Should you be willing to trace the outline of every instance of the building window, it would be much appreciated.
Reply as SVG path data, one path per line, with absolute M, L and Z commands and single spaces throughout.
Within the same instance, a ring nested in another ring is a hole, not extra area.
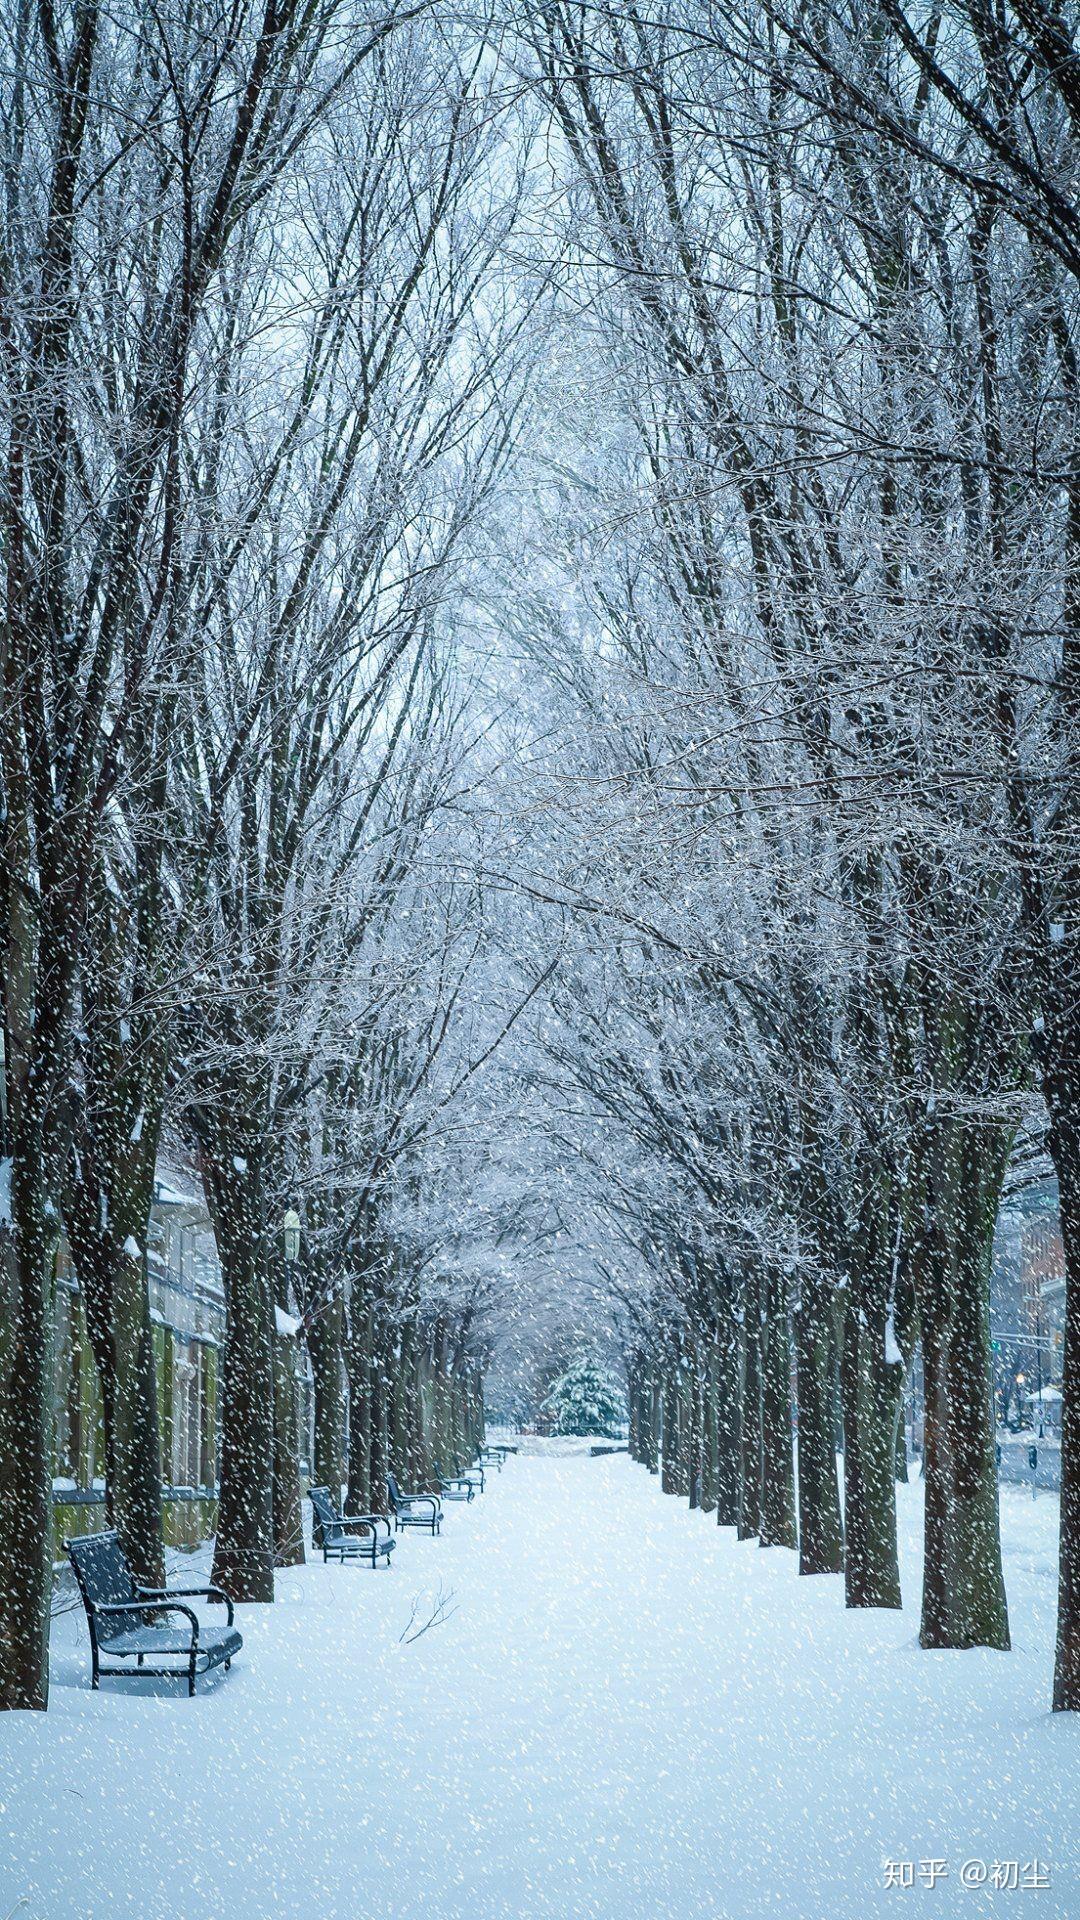
M 172 1485 L 200 1490 L 213 1487 L 215 1474 L 214 1460 L 215 1442 L 212 1384 L 213 1350 L 204 1342 L 179 1336 L 175 1340 L 172 1371 L 172 1442 L 170 1467 Z
M 83 1429 L 81 1393 L 82 1355 L 79 1330 L 79 1298 L 65 1289 L 58 1289 L 56 1320 L 56 1351 L 54 1385 L 54 1474 L 76 1484 L 80 1472 Z

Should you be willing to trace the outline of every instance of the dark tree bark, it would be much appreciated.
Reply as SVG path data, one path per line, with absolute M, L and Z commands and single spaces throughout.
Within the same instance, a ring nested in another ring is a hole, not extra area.
M 761 1334 L 756 1286 L 747 1290 L 747 1302 L 740 1330 L 741 1364 L 741 1417 L 739 1429 L 739 1495 L 736 1532 L 741 1541 L 759 1535 L 762 1522 L 762 1437 Z
M 314 1408 L 314 1457 L 313 1464 L 315 1483 L 329 1487 L 335 1498 L 339 1498 L 345 1477 L 344 1448 L 345 1405 L 343 1367 L 344 1314 L 340 1296 L 335 1290 L 329 1299 L 316 1304 L 306 1325 L 307 1345 L 312 1368 Z
M 200 1164 L 218 1246 L 226 1305 L 226 1324 L 221 1393 L 221 1462 L 213 1579 L 235 1602 L 272 1602 L 274 1595 L 274 1535 L 273 1524 L 274 1432 L 273 1304 L 266 1259 L 257 1141 L 246 1140 L 246 1152 L 235 1152 L 241 1133 L 235 1125 L 225 1139 L 214 1127 L 200 1144 Z
M 650 1473 L 656 1475 L 660 1474 L 662 1421 L 663 1415 L 663 1397 L 661 1379 L 654 1369 L 650 1375 L 647 1436 L 647 1466 Z
M 791 1351 L 785 1282 L 781 1276 L 769 1274 L 765 1283 L 766 1316 L 761 1330 L 761 1393 L 762 1473 L 760 1541 L 762 1547 L 779 1545 L 795 1549 L 798 1545 L 795 1506 L 793 1440 L 791 1397 Z
M 1010 1637 L 1001 1558 L 993 1409 L 993 1378 L 989 1318 L 989 1278 L 998 1196 L 1009 1150 L 1008 1139 L 991 1139 L 988 1132 L 942 1121 L 934 1130 L 927 1149 L 931 1165 L 927 1188 L 929 1227 L 917 1266 L 926 1400 L 924 1581 L 920 1641 L 926 1647 L 1010 1647 Z
M 150 1587 L 164 1584 L 161 1442 L 146 1255 L 163 1103 L 164 1047 L 159 1032 L 145 1031 L 136 1012 L 132 1039 L 121 1041 L 121 1010 L 107 1006 L 109 983 L 102 978 L 84 998 L 84 1013 L 95 1032 L 86 1066 L 86 1096 L 75 1139 L 74 1165 L 63 1207 L 102 1394 L 107 1512 L 119 1534 L 136 1579 Z
M 860 1325 L 857 1312 L 849 1308 L 844 1325 L 842 1371 L 844 1411 L 845 1557 L 845 1597 L 847 1606 L 897 1608 L 902 1605 L 897 1544 L 894 1464 L 896 1423 L 899 1416 L 900 1394 L 899 1367 L 886 1368 L 880 1334 Z
M 664 1493 L 677 1494 L 680 1490 L 679 1434 L 679 1389 L 677 1360 L 670 1358 L 665 1364 L 662 1377 L 661 1439 L 660 1458 L 661 1486 Z
M 735 1317 L 736 1309 L 734 1299 L 728 1296 L 720 1314 L 717 1344 L 716 1443 L 717 1460 L 716 1505 L 718 1525 L 735 1526 L 739 1524 L 741 1479 L 743 1366 L 741 1329 Z
M 295 1336 L 277 1334 L 274 1341 L 274 1427 L 273 1510 L 274 1568 L 305 1564 L 305 1551 L 299 1471 L 299 1429 L 296 1384 L 297 1341 Z
M 0 1329 L 0 1706 L 44 1709 L 48 1703 L 48 1638 L 52 1580 L 51 1536 L 52 1532 L 48 1358 L 51 1315 L 50 1272 L 55 1258 L 56 1232 L 44 1154 L 34 1150 L 39 1128 L 24 1122 L 15 1142 L 10 1173 L 14 1230 L 0 1232 L 5 1311 Z
M 1067 1281 L 1062 1393 L 1063 1401 L 1061 1512 L 1058 1609 L 1053 1695 L 1053 1710 L 1080 1712 L 1080 1125 L 1075 1089 L 1080 1088 L 1080 1027 L 1076 1028 L 1076 1042 L 1058 1062 L 1058 1070 L 1070 1089 L 1068 1105 L 1063 1097 L 1052 1105 L 1052 1153 L 1059 1184 Z
M 389 1389 L 388 1366 L 384 1343 L 385 1338 L 376 1313 L 374 1319 L 369 1377 L 370 1381 L 369 1449 L 370 1511 L 386 1512 L 388 1503 L 387 1472 L 393 1470 L 389 1450 Z
M 707 1333 L 704 1349 L 705 1364 L 702 1385 L 702 1463 L 701 1506 L 706 1513 L 714 1513 L 717 1507 L 719 1444 L 717 1417 L 718 1405 L 718 1370 L 717 1343 L 715 1331 L 711 1329 Z
M 841 1572 L 843 1567 L 843 1528 L 834 1442 L 832 1301 L 830 1291 L 821 1281 L 805 1278 L 794 1320 L 798 1407 L 798 1517 L 800 1573 Z

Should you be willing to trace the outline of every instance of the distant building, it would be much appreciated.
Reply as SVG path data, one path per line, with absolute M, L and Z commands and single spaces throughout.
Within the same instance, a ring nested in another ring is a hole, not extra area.
M 165 1539 L 171 1545 L 195 1545 L 214 1531 L 219 1459 L 220 1356 L 225 1332 L 225 1303 L 213 1229 L 197 1179 L 159 1166 L 146 1247 L 147 1279 L 157 1372 Z M 53 1366 L 54 1464 L 54 1535 L 58 1551 L 64 1538 L 104 1524 L 105 1482 L 104 1438 L 100 1386 L 87 1332 L 84 1305 L 68 1243 L 62 1237 L 58 1254 Z M 302 1444 L 311 1433 L 312 1397 L 308 1363 L 298 1361 L 297 1387 Z
M 991 1292 L 991 1335 L 994 1347 L 998 1424 L 1025 1427 L 1038 1424 L 1039 1392 L 1043 1388 L 1043 1423 L 1055 1422 L 1060 1400 L 1047 1390 L 1060 1388 L 1064 1332 L 1065 1273 L 1056 1180 L 1051 1175 L 1009 1197 L 1001 1209 L 995 1239 Z

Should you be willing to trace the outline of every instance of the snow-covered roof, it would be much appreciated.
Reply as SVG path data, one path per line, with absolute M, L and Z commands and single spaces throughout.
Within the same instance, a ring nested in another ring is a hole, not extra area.
M 159 1177 L 155 1181 L 154 1204 L 160 1206 L 173 1206 L 191 1208 L 201 1208 L 204 1203 L 201 1195 L 194 1192 L 184 1191 L 174 1184 L 171 1175 L 168 1179 Z

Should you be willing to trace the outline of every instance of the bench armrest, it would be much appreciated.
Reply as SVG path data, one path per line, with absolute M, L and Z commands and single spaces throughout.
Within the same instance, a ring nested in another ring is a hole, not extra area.
M 399 1499 L 399 1504 L 404 1510 L 417 1504 L 430 1504 L 434 1511 L 441 1511 L 441 1502 L 436 1494 L 417 1494 L 402 1494 Z
M 232 1627 L 234 1618 L 233 1602 L 219 1587 L 211 1586 L 200 1589 L 154 1589 L 137 1585 L 136 1591 L 140 1599 L 158 1599 L 167 1601 L 176 1598 L 206 1598 L 213 1602 L 224 1604 L 227 1609 L 227 1624 Z
M 148 1617 L 163 1612 L 172 1613 L 185 1617 L 191 1625 L 191 1645 L 193 1650 L 197 1645 L 199 1630 L 198 1616 L 192 1608 L 167 1600 L 163 1595 L 149 1600 L 136 1599 L 115 1603 L 94 1603 L 92 1611 L 98 1617 L 136 1612 Z
M 370 1513 L 371 1514 L 345 1515 L 334 1522 L 335 1531 L 343 1531 L 347 1528 L 362 1525 L 370 1526 L 374 1531 L 380 1523 L 384 1525 L 389 1533 L 390 1529 L 390 1522 L 386 1515 Z

